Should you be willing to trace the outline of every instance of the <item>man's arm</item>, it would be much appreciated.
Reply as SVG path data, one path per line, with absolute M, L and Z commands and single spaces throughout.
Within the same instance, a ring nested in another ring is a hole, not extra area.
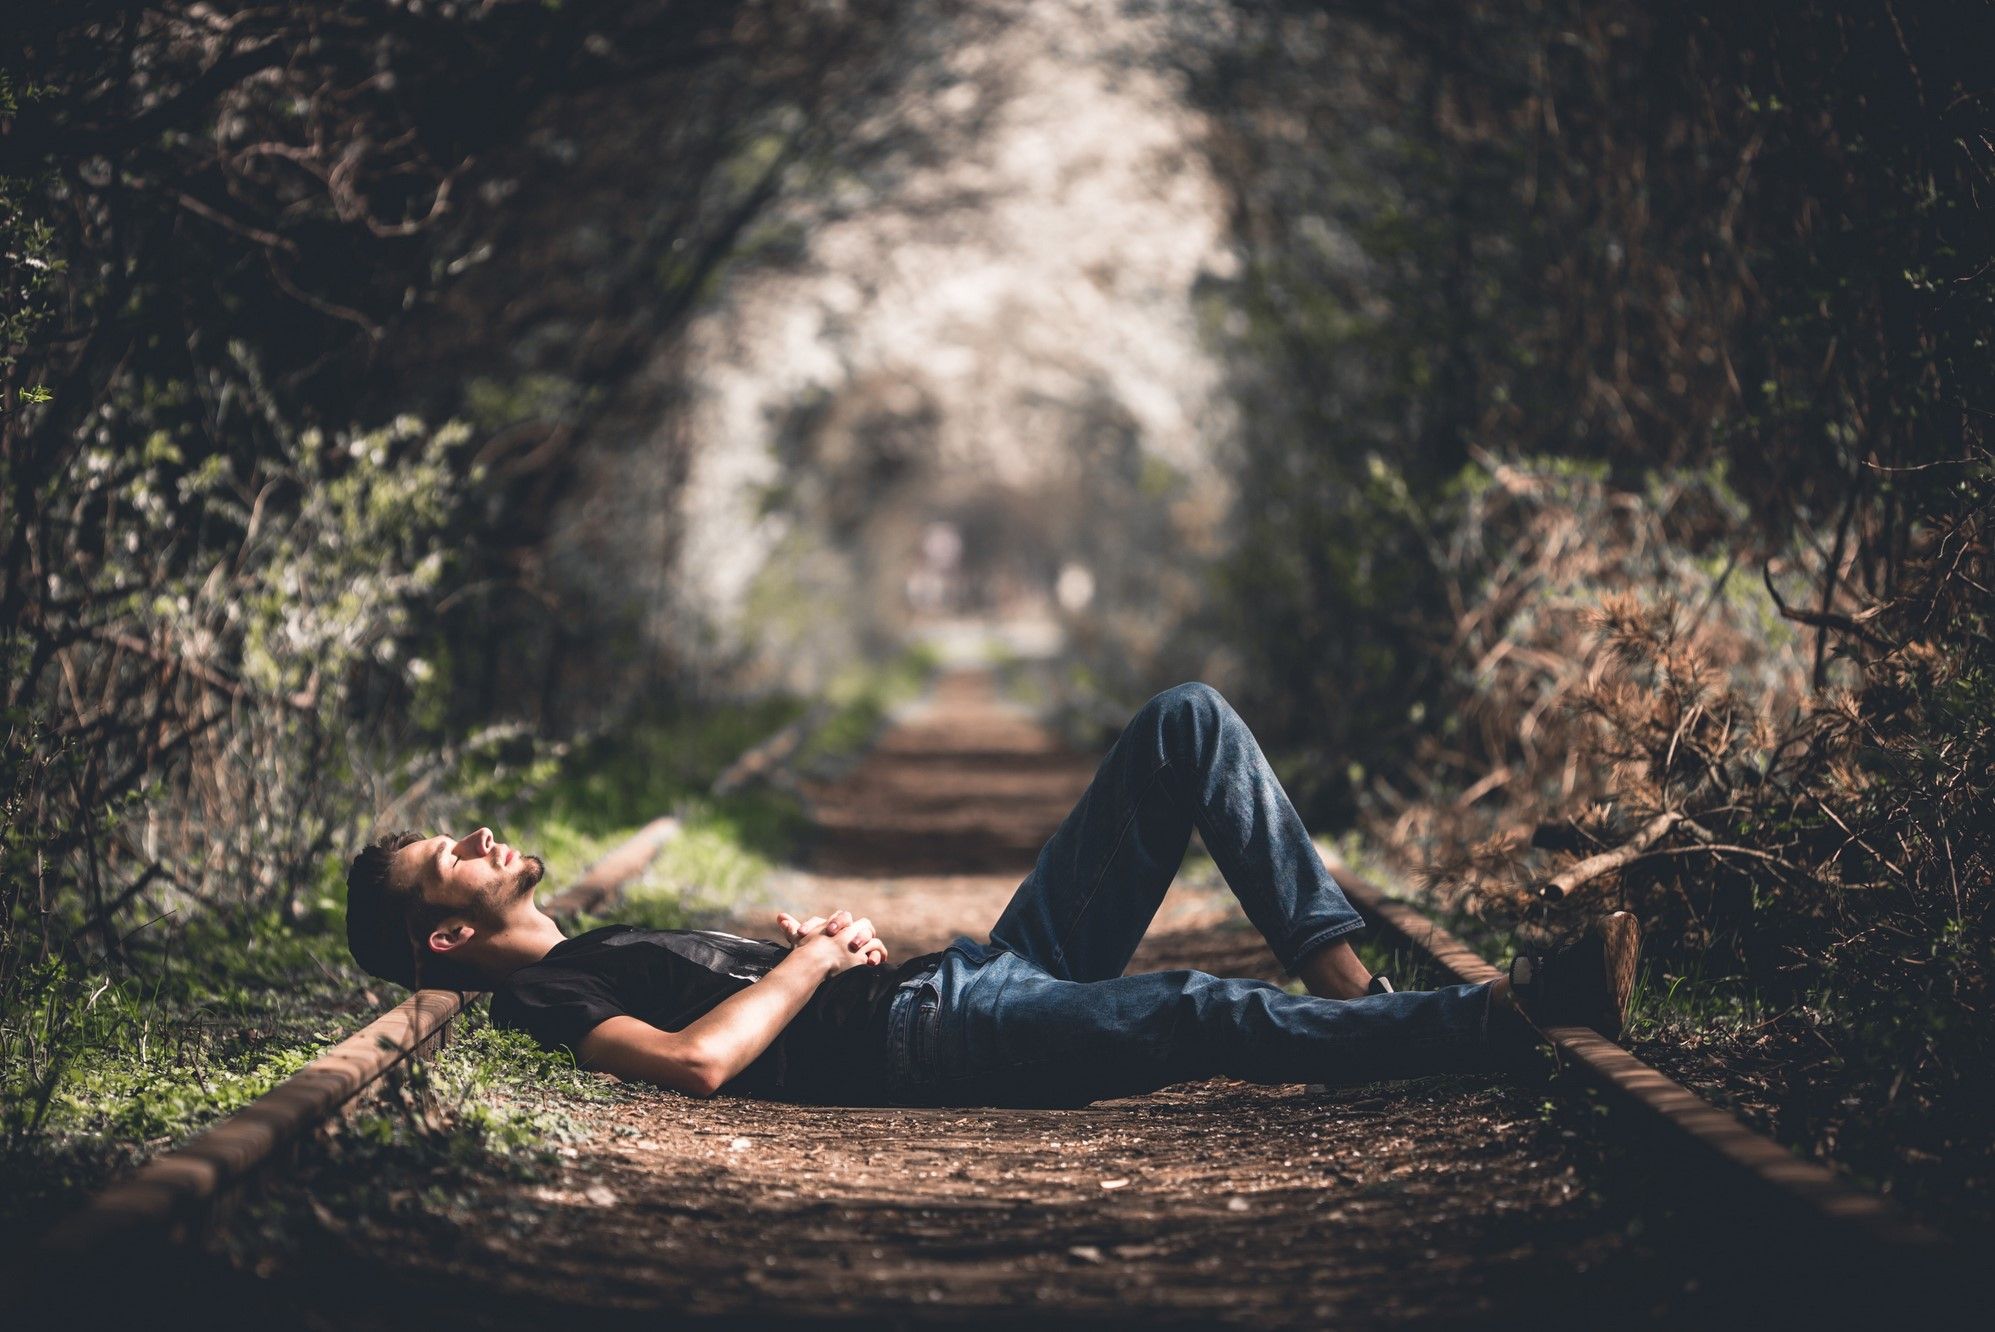
M 802 1009 L 823 981 L 851 967 L 876 964 L 872 922 L 840 911 L 801 938 L 792 952 L 755 983 L 738 991 L 680 1031 L 667 1031 L 625 1014 L 607 1019 L 584 1036 L 577 1051 L 582 1066 L 628 1079 L 648 1081 L 698 1097 L 710 1096 L 760 1056 Z

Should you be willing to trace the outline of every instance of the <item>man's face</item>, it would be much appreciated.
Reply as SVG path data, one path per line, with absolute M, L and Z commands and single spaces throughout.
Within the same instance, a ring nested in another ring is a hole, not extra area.
M 497 841 L 489 829 L 481 826 L 462 839 L 444 833 L 412 844 L 395 853 L 392 872 L 397 879 L 413 885 L 425 903 L 459 912 L 482 924 L 500 919 L 510 907 L 529 896 L 544 874 L 544 864 L 539 857 L 520 854 L 508 845 Z

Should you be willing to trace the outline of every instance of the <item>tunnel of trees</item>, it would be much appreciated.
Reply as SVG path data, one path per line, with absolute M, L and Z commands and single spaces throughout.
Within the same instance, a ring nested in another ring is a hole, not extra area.
M 1990 655 L 1995 159 L 1994 21 L 1983 3 L 1167 0 L 1136 7 L 1157 39 L 1127 56 L 1196 119 L 1182 165 L 1212 197 L 1220 258 L 1182 267 L 1156 300 L 1181 311 L 1210 387 L 1174 444 L 1146 396 L 997 311 L 969 342 L 1003 373 L 951 378 L 917 352 L 851 352 L 813 388 L 744 397 L 754 445 L 726 441 L 706 389 L 763 323 L 727 320 L 833 264 L 813 237 L 989 210 L 921 188 L 983 133 L 1004 69 L 965 70 L 963 51 L 1001 48 L 1002 11 L 949 1 L 339 0 L 322 4 L 75 0 L 16 14 L 0 77 L 0 237 L 7 283 L 0 382 L 0 736 L 0 1050 L 6 1154 L 33 1157 L 67 1079 L 107 1037 L 81 1015 L 101 986 L 145 986 L 194 915 L 228 936 L 337 933 L 338 858 L 387 811 L 447 821 L 511 775 L 641 713 L 813 682 L 896 641 L 909 562 L 932 521 L 965 534 L 986 606 L 1028 593 L 1067 625 L 1074 689 L 1098 716 L 1195 671 L 1221 682 L 1266 741 L 1304 812 L 1472 923 L 1558 931 L 1608 901 L 1642 913 L 1659 968 L 1734 982 L 1766 1017 L 1726 1055 L 1782 1070 L 1764 1111 L 1783 1138 L 1945 1210 L 1991 1216 L 1990 870 L 1995 853 L 1995 662 Z M 746 563 L 707 586 L 688 497 L 738 447 L 756 525 L 715 548 Z M 1086 569 L 1087 596 L 1052 595 L 1066 567 Z

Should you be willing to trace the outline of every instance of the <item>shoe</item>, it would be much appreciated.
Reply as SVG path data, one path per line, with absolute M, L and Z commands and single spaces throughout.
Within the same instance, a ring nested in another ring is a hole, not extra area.
M 1639 960 L 1640 926 L 1632 914 L 1620 910 L 1597 922 L 1580 941 L 1549 955 L 1520 955 L 1511 962 L 1510 979 L 1516 999 L 1532 1023 L 1538 1027 L 1585 1026 L 1618 1043 L 1625 1027 Z

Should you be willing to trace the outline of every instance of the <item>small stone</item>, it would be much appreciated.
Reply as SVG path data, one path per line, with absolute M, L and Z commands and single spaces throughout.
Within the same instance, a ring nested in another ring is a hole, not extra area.
M 1090 1245 L 1076 1245 L 1068 1248 L 1069 1254 L 1078 1260 L 1094 1264 L 1104 1263 L 1104 1256 L 1098 1247 Z
M 752 1145 L 752 1140 L 747 1137 L 735 1137 L 730 1141 L 729 1150 L 737 1152 L 748 1150 Z
M 1235 1196 L 1228 1199 L 1226 1207 L 1229 1212 L 1242 1213 L 1251 1210 L 1251 1205 L 1245 1197 Z
M 1115 1178 L 1100 1180 L 1100 1187 L 1104 1190 L 1113 1190 L 1125 1187 L 1131 1182 L 1129 1178 Z

